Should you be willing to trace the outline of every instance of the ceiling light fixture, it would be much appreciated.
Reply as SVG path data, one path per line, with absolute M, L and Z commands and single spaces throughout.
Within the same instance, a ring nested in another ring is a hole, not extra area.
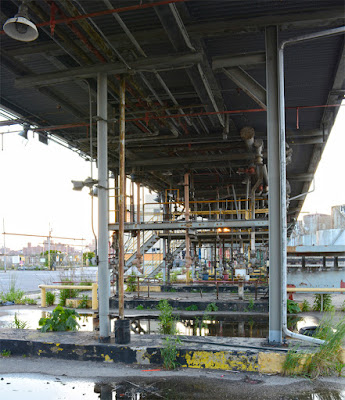
M 34 23 L 31 22 L 28 15 L 28 7 L 25 0 L 19 7 L 18 13 L 14 17 L 7 20 L 4 25 L 3 28 L 6 34 L 12 38 L 19 41 L 29 42 L 35 40 L 38 36 L 38 32 L 37 28 Z

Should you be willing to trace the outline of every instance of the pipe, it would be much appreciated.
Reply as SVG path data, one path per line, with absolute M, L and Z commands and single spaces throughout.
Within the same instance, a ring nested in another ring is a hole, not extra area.
M 190 248 L 190 240 L 189 231 L 187 227 L 185 233 L 186 250 L 186 254 L 185 258 L 186 264 L 186 282 L 188 285 L 189 281 L 189 272 L 191 263 Z M 189 220 L 189 173 L 185 173 L 184 178 L 184 190 L 185 212 L 185 221 L 188 222 Z
M 97 12 L 89 13 L 72 17 L 66 17 L 55 20 L 54 23 L 55 25 L 62 24 L 67 24 L 71 22 L 77 21 L 100 16 L 109 15 L 115 13 L 127 12 L 156 7 L 169 4 L 176 3 L 183 3 L 190 0 L 166 0 L 153 3 L 148 3 L 118 8 L 99 11 Z M 43 27 L 52 25 L 50 20 L 45 22 L 37 23 L 35 27 Z M 0 34 L 4 33 L 3 29 Z
M 97 84 L 97 115 L 101 117 L 97 123 L 98 139 L 98 180 L 99 184 L 98 191 L 98 239 L 98 253 L 99 259 L 98 270 L 99 292 L 99 317 L 100 325 L 99 337 L 100 341 L 109 341 L 109 333 L 110 329 L 109 318 L 109 295 L 110 279 L 108 265 L 108 175 L 107 123 L 107 75 L 102 73 L 98 75 Z
M 266 109 L 240 109 L 238 110 L 227 110 L 216 112 L 203 112 L 193 113 L 177 114 L 162 116 L 149 116 L 134 118 L 129 118 L 124 121 L 128 122 L 153 120 L 166 119 L 178 119 L 184 117 L 196 117 L 212 115 L 219 114 L 238 114 L 247 113 L 266 112 Z M 41 128 L 34 129 L 33 132 L 50 131 L 55 130 L 89 126 L 89 123 L 78 123 L 76 124 L 54 125 Z M 345 106 L 345 104 L 332 104 L 328 105 L 319 105 L 300 107 L 299 108 L 313 109 L 318 108 L 325 108 L 340 107 Z M 285 107 L 286 110 L 296 109 L 298 107 Z
M 282 327 L 284 334 L 294 338 L 314 343 L 321 344 L 325 341 L 318 339 L 294 333 L 289 330 L 287 326 L 287 293 L 286 289 L 287 285 L 287 226 L 286 203 L 286 177 L 285 134 L 285 99 L 284 94 L 285 90 L 284 83 L 284 49 L 286 45 L 292 44 L 307 40 L 311 40 L 323 37 L 345 33 L 345 26 L 341 27 L 327 30 L 315 33 L 300 36 L 283 41 L 279 47 L 278 60 L 279 95 L 279 103 L 280 113 L 279 111 L 280 127 L 279 131 L 280 137 L 280 153 L 281 161 L 280 165 L 281 191 L 282 212 L 282 225 L 281 229 L 283 230 L 281 247 L 282 257 L 282 279 L 281 283 L 282 299 Z
M 125 187 L 126 183 L 125 168 L 125 89 L 125 78 L 122 76 L 120 86 L 120 118 L 119 122 L 120 128 L 119 153 L 119 171 L 120 177 L 119 188 L 119 319 L 124 319 L 124 269 L 125 265 L 124 244 L 124 233 L 125 211 Z

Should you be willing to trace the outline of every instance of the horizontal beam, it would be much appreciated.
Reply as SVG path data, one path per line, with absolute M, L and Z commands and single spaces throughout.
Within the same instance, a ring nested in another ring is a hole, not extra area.
M 137 224 L 131 223 L 125 223 L 125 231 L 149 230 L 153 230 L 157 231 L 162 230 L 195 229 L 206 229 L 229 228 L 253 228 L 268 227 L 268 220 L 261 220 L 258 219 L 254 220 L 240 220 L 218 221 L 191 221 L 187 222 L 185 221 L 146 223 Z M 119 231 L 119 224 L 109 224 L 109 230 L 115 231 Z
M 319 245 L 315 246 L 288 246 L 287 249 L 287 254 L 305 255 L 322 256 L 339 254 L 340 255 L 345 255 L 345 245 Z
M 248 65 L 264 64 L 266 61 L 266 56 L 265 52 L 257 52 L 253 53 L 241 54 L 214 57 L 212 61 L 212 70 L 219 70 L 223 68 L 234 67 Z
M 231 161 L 242 160 L 252 160 L 255 156 L 251 153 L 240 153 L 215 154 L 202 155 L 185 157 L 167 157 L 147 159 L 137 160 L 133 161 L 129 161 L 125 164 L 129 167 L 152 166 L 156 166 L 178 164 L 184 163 L 203 162 Z
M 147 58 L 134 61 L 131 65 L 131 69 L 126 68 L 122 63 L 117 63 L 97 64 L 92 66 L 86 67 L 70 68 L 69 70 L 43 74 L 31 74 L 20 78 L 16 78 L 15 83 L 16 87 L 23 88 L 37 86 L 44 86 L 53 84 L 57 84 L 68 81 L 78 79 L 84 79 L 94 77 L 99 73 L 106 73 L 114 75 L 121 74 L 147 71 L 152 70 L 168 69 L 172 70 L 176 67 L 187 67 L 203 61 L 203 57 L 201 53 L 178 53 L 178 54 L 161 57 Z

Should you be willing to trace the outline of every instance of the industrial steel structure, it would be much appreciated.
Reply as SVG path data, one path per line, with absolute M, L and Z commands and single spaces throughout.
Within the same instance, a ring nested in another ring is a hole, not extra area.
M 280 344 L 283 332 L 288 333 L 284 314 L 286 305 L 286 243 L 296 221 L 345 93 L 344 5 L 342 0 L 298 1 L 200 1 L 196 0 L 118 1 L 37 0 L 26 2 L 30 19 L 37 27 L 39 35 L 36 40 L 26 43 L 13 39 L 1 31 L 1 106 L 18 116 L 11 123 L 19 123 L 37 133 L 41 141 L 58 140 L 84 157 L 98 162 L 99 229 L 98 234 L 100 337 L 104 341 L 109 337 L 109 287 L 108 238 L 112 235 L 119 275 L 119 317 L 124 318 L 123 285 L 125 264 L 124 235 L 126 231 L 137 237 L 135 259 L 139 267 L 146 242 L 154 239 L 144 236 L 144 231 L 154 231 L 157 238 L 163 238 L 165 269 L 175 249 L 185 249 L 185 267 L 195 269 L 197 247 L 206 243 L 219 243 L 232 252 L 236 249 L 255 265 L 258 247 L 267 245 L 269 235 L 270 315 L 269 340 Z M 157 192 L 162 213 L 153 221 L 142 208 L 143 199 L 140 190 L 142 185 Z M 17 13 L 20 2 L 16 0 L 2 0 L 0 17 L 2 25 Z M 109 174 L 114 177 L 114 197 L 110 197 Z M 109 224 L 109 209 L 114 210 L 114 218 Z M 131 193 L 126 195 L 126 187 L 131 186 Z

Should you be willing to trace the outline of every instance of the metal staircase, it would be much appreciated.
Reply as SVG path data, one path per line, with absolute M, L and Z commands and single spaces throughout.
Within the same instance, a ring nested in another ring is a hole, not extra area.
M 140 248 L 140 253 L 143 255 L 152 247 L 155 245 L 160 238 L 156 234 L 152 234 L 144 243 Z M 131 266 L 133 262 L 136 258 L 137 252 L 134 252 L 125 263 L 125 269 L 127 269 Z
M 146 277 L 148 278 L 152 278 L 156 276 L 164 266 L 164 260 Z M 185 241 L 182 241 L 175 249 L 172 253 L 173 257 L 175 258 L 185 247 Z

